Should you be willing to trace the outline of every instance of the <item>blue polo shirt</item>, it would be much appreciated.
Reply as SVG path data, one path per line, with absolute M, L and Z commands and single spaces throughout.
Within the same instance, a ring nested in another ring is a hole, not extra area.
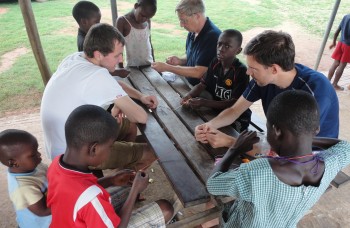
M 211 61 L 216 55 L 216 48 L 218 39 L 220 34 L 221 34 L 221 30 L 211 22 L 209 18 L 207 18 L 205 25 L 199 33 L 195 39 L 195 33 L 188 33 L 186 44 L 186 51 L 187 61 L 186 66 L 192 66 L 190 67 L 199 66 L 203 66 L 208 67 Z M 200 79 L 191 78 L 187 78 L 190 84 L 195 85 L 199 83 Z
M 307 67 L 300 64 L 295 64 L 295 66 L 297 73 L 291 85 L 283 89 L 272 84 L 262 87 L 257 85 L 254 79 L 250 81 L 249 85 L 243 93 L 243 97 L 250 102 L 254 102 L 261 99 L 264 111 L 266 116 L 268 107 L 273 98 L 282 92 L 289 90 L 303 90 L 313 95 L 318 103 L 320 114 L 320 133 L 316 136 L 338 138 L 339 130 L 339 105 L 338 98 L 334 89 L 327 78 L 322 74 Z
M 349 46 L 350 44 L 350 14 L 348 14 L 344 16 L 339 26 L 339 27 L 341 30 L 341 37 L 340 41 L 345 44 Z

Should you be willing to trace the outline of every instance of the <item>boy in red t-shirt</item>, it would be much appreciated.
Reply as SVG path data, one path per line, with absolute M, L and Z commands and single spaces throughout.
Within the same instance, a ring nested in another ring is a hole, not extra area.
M 95 167 L 99 165 L 108 157 L 114 142 L 117 136 L 119 126 L 113 117 L 103 109 L 94 105 L 84 105 L 75 109 L 69 116 L 65 125 L 65 131 L 67 143 L 67 148 L 64 155 L 59 156 L 55 158 L 49 168 L 48 175 L 48 192 L 47 203 L 52 212 L 52 220 L 51 227 L 125 227 L 129 226 L 152 227 L 165 227 L 165 223 L 172 217 L 173 211 L 172 205 L 167 200 L 159 200 L 143 207 L 133 212 L 132 210 L 138 194 L 146 188 L 149 180 L 148 175 L 142 171 L 136 173 L 130 170 L 123 170 L 117 173 L 113 176 L 97 179 L 90 171 L 89 166 Z M 119 216 L 115 212 L 111 202 L 109 193 L 104 188 L 111 186 L 127 186 L 133 184 L 128 197 L 120 211 Z

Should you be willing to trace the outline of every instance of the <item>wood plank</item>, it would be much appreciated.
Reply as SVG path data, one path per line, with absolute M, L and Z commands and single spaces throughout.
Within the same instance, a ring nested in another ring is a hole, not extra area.
M 196 214 L 192 216 L 168 225 L 165 227 L 169 228 L 186 227 L 191 227 L 191 228 L 199 225 L 203 223 L 219 217 L 220 215 L 220 209 L 216 207 L 210 209 Z
M 164 79 L 159 76 L 152 78 L 153 86 L 148 80 L 139 70 L 135 69 L 131 69 L 131 73 L 129 77 L 134 86 L 142 92 L 146 94 L 151 94 L 156 95 L 159 101 L 159 104 L 156 110 L 152 111 L 154 115 L 164 129 L 168 135 L 176 144 L 178 148 L 187 159 L 188 164 L 194 169 L 202 181 L 205 183 L 213 167 L 213 160 L 203 146 L 199 144 L 191 133 L 178 117 L 175 114 L 165 101 L 165 100 L 157 90 L 164 90 L 164 83 L 159 83 L 159 81 L 164 81 Z M 165 84 L 169 86 L 166 82 Z
M 140 124 L 139 127 L 141 132 L 145 135 L 148 142 L 152 147 L 158 158 L 158 162 L 169 180 L 175 192 L 184 206 L 187 207 L 203 203 L 208 202 L 210 198 L 205 186 L 193 172 L 189 165 L 187 164 L 183 155 L 179 152 L 160 126 L 155 118 L 148 112 L 148 120 L 146 125 Z M 186 178 L 184 178 L 184 174 L 186 174 Z
M 169 83 L 173 89 L 177 91 L 181 96 L 182 97 L 186 95 L 190 90 L 189 86 L 182 81 L 178 76 L 174 82 L 169 82 Z M 201 110 L 196 110 L 196 111 L 201 118 L 206 122 L 210 121 L 212 119 L 218 115 L 221 112 L 216 110 L 210 109 L 206 109 L 205 111 Z M 219 129 L 219 130 L 225 133 L 234 137 L 238 137 L 239 133 L 231 126 L 228 126 L 224 127 Z
M 339 186 L 350 180 L 350 177 L 346 174 L 344 172 L 340 171 L 332 181 L 331 184 L 332 185 L 337 188 L 341 187 Z

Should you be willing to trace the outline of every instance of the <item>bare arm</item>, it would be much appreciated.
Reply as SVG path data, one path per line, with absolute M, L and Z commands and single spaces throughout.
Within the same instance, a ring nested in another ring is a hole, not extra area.
M 172 65 L 166 63 L 156 62 L 152 64 L 152 66 L 156 71 L 161 72 L 167 71 L 186 77 L 196 78 L 199 79 L 203 77 L 203 76 L 206 72 L 208 68 L 209 67 L 200 66 L 196 66 L 192 67 L 188 66 Z
M 341 30 L 341 29 L 339 26 L 338 29 L 335 31 L 333 39 L 333 43 L 331 44 L 329 48 L 331 49 L 336 46 L 336 42 L 339 34 Z
M 153 95 L 147 95 L 142 93 L 125 83 L 121 81 L 118 81 L 118 82 L 125 92 L 132 98 L 136 99 L 140 101 L 147 106 L 147 107 L 151 109 L 155 109 L 157 107 L 158 103 L 158 99 Z
M 250 107 L 253 103 L 247 100 L 242 96 L 234 103 L 234 105 L 229 108 L 228 108 L 223 111 L 216 117 L 208 122 L 209 125 L 213 128 L 217 129 L 221 127 L 227 126 L 231 124 L 245 111 Z
M 143 108 L 137 104 L 128 96 L 125 96 L 115 99 L 114 106 L 112 110 L 112 115 L 116 117 L 120 112 L 124 113 L 131 122 L 141 123 L 145 124 L 147 121 L 147 114 Z
M 127 226 L 129 222 L 134 205 L 138 194 L 144 190 L 147 187 L 148 183 L 149 177 L 147 174 L 140 172 L 139 171 L 136 175 L 135 179 L 128 197 L 123 206 L 121 210 L 119 215 L 121 219 L 121 222 L 119 226 L 121 228 L 127 227 Z
M 38 216 L 43 217 L 43 216 L 47 216 L 51 215 L 51 209 L 47 207 L 46 202 L 46 198 L 44 195 L 38 202 L 34 204 L 29 206 L 28 209 L 33 213 Z
M 207 107 L 210 108 L 222 110 L 228 108 L 232 106 L 236 101 L 235 99 L 220 101 L 204 99 L 205 98 L 193 98 L 188 100 L 188 105 L 193 108 Z
M 119 84 L 122 88 L 128 95 L 130 97 L 135 99 L 140 100 L 143 95 L 142 93 L 130 86 L 122 81 L 118 81 Z
M 189 99 L 193 98 L 198 97 L 203 90 L 205 90 L 206 86 L 204 83 L 200 82 L 200 83 L 193 87 L 190 92 L 189 92 L 182 98 L 181 103 L 182 104 L 183 104 L 189 100 Z
M 319 137 L 315 137 L 313 140 L 312 145 L 323 149 L 327 149 L 332 146 L 333 146 L 341 141 L 342 140 L 331 138 Z

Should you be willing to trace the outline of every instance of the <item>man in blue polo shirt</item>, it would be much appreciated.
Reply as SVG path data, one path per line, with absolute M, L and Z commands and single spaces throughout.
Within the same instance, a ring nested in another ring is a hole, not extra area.
M 337 138 L 339 131 L 339 104 L 337 96 L 330 82 L 324 75 L 305 66 L 294 63 L 295 53 L 295 49 L 294 44 L 290 35 L 284 32 L 266 31 L 253 38 L 247 45 L 243 53 L 247 56 L 247 63 L 248 67 L 247 74 L 253 78 L 243 94 L 234 105 L 220 113 L 217 117 L 206 123 L 196 127 L 195 134 L 197 140 L 204 143 L 209 143 L 213 146 L 218 147 L 230 147 L 235 142 L 234 138 L 223 133 L 217 130 L 218 128 L 229 125 L 256 101 L 261 99 L 264 111 L 266 114 L 269 105 L 273 98 L 284 91 L 291 90 L 303 90 L 312 94 L 315 98 L 318 104 L 320 112 L 320 127 L 317 136 L 326 137 Z
M 152 67 L 159 72 L 167 71 L 186 77 L 188 81 L 191 85 L 195 85 L 199 83 L 201 78 L 206 72 L 211 61 L 216 55 L 216 46 L 218 38 L 221 32 L 211 21 L 210 19 L 205 16 L 205 8 L 203 0 L 181 0 L 174 11 L 176 11 L 180 22 L 180 26 L 189 31 L 186 42 L 186 57 L 181 58 L 176 56 L 171 56 L 167 58 L 166 63 L 158 62 L 153 63 Z

